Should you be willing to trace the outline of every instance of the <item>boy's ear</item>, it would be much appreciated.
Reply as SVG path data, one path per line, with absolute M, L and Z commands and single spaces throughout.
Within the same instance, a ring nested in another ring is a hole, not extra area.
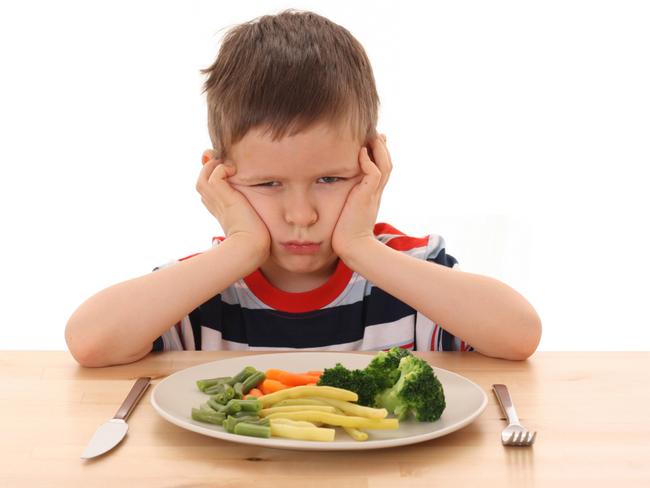
M 203 152 L 202 157 L 202 164 L 204 165 L 209 161 L 212 159 L 216 158 L 216 153 L 213 149 L 208 149 Z

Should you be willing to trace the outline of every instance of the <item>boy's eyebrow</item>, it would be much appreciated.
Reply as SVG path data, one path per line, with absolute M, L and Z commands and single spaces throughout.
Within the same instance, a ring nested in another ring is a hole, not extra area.
M 272 181 L 282 179 L 282 177 L 270 175 L 263 175 L 257 176 L 253 175 L 248 177 L 241 177 L 240 180 L 244 182 L 257 181 Z M 342 167 L 318 172 L 319 175 L 336 175 L 341 174 L 350 173 L 356 170 L 357 168 Z

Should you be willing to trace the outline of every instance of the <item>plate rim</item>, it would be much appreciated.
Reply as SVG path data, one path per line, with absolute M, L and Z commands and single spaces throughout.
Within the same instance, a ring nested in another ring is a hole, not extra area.
M 401 438 L 372 440 L 361 443 L 353 440 L 336 442 L 321 442 L 279 438 L 269 439 L 243 436 L 220 431 L 194 424 L 170 414 L 159 404 L 156 398 L 160 386 L 177 374 L 200 368 L 213 363 L 221 363 L 234 360 L 240 360 L 245 357 L 253 358 L 258 357 L 320 354 L 324 353 L 362 357 L 368 357 L 374 354 L 363 354 L 363 351 L 294 351 L 290 352 L 275 352 L 250 355 L 240 355 L 206 362 L 187 367 L 168 375 L 155 385 L 150 395 L 150 403 L 161 417 L 180 428 L 200 434 L 227 441 L 245 444 L 278 449 L 327 451 L 366 450 L 396 447 L 418 443 L 444 436 L 461 429 L 473 422 L 485 411 L 489 400 L 485 391 L 477 383 L 466 377 L 446 369 L 431 365 L 435 372 L 441 371 L 468 383 L 481 393 L 482 398 L 481 405 L 470 415 L 464 419 L 445 428 L 431 432 L 413 435 Z

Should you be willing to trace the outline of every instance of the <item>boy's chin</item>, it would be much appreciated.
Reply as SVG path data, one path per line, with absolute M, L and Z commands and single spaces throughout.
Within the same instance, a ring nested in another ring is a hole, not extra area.
M 311 273 L 321 271 L 326 265 L 322 259 L 306 259 L 302 257 L 298 259 L 292 258 L 286 259 L 282 259 L 279 264 L 284 270 L 295 273 Z
M 306 256 L 284 256 L 280 259 L 275 260 L 276 264 L 278 265 L 286 271 L 294 273 L 311 273 L 324 272 L 333 267 L 333 264 L 336 260 L 336 256 L 330 257 L 330 259 L 326 259 L 321 256 Z

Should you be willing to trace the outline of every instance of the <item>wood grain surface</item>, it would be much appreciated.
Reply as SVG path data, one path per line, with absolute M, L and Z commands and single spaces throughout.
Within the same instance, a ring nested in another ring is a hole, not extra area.
M 461 374 L 480 385 L 488 394 L 489 404 L 484 413 L 472 424 L 450 435 L 410 446 L 364 451 L 317 452 L 263 448 L 224 441 L 184 430 L 162 419 L 149 403 L 152 387 L 167 375 L 196 364 L 248 354 L 240 352 L 172 352 L 152 354 L 131 365 L 95 369 L 79 367 L 67 351 L 0 351 L 0 417 L 2 421 L 2 441 L 0 445 L 0 487 L 39 486 L 238 487 L 307 487 L 366 488 L 456 486 L 598 486 L 650 487 L 650 352 L 538 352 L 524 363 L 488 358 L 476 353 L 415 353 L 435 366 Z M 79 456 L 97 427 L 114 415 L 137 377 L 153 376 L 152 385 L 129 418 L 129 431 L 124 441 L 107 455 L 85 462 Z M 508 385 L 523 425 L 538 432 L 537 443 L 529 449 L 501 446 L 499 434 L 506 424 L 490 387 L 496 382 Z

